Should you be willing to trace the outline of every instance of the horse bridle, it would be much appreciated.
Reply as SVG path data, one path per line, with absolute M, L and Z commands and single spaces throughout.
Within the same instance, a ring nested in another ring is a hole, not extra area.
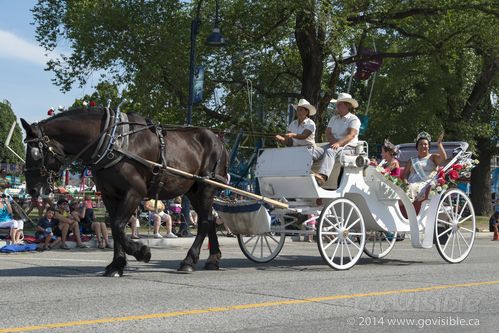
M 77 160 L 93 145 L 111 130 L 115 124 L 108 124 L 100 134 L 86 146 L 73 158 L 69 161 L 66 161 L 66 156 L 63 151 L 51 144 L 51 139 L 44 132 L 42 127 L 36 123 L 32 125 L 38 129 L 36 138 L 30 139 L 25 139 L 24 141 L 28 146 L 33 143 L 37 146 L 32 146 L 30 152 L 32 158 L 36 161 L 41 159 L 41 166 L 34 166 L 30 168 L 25 168 L 23 172 L 39 172 L 40 176 L 47 177 L 47 183 L 51 192 L 55 190 L 54 182 L 64 165 L 68 165 Z M 51 170 L 45 165 L 48 153 L 52 154 L 60 163 L 61 165 L 57 171 Z M 129 124 L 140 125 L 142 128 L 125 133 L 121 135 L 129 135 L 154 127 L 152 124 L 144 124 L 133 122 L 126 122 Z M 122 153 L 127 156 L 126 152 L 120 151 Z M 118 123 L 118 126 L 125 124 L 123 123 Z
M 65 160 L 65 156 L 64 152 L 59 151 L 59 149 L 51 144 L 51 140 L 48 136 L 44 134 L 42 127 L 37 124 L 32 124 L 38 129 L 37 134 L 37 138 L 29 139 L 25 139 L 24 141 L 29 147 L 31 143 L 37 146 L 31 146 L 30 151 L 31 157 L 36 161 L 41 159 L 41 166 L 34 166 L 30 168 L 25 168 L 23 172 L 39 172 L 40 176 L 47 177 L 47 183 L 51 192 L 54 190 L 54 181 L 60 171 L 61 167 L 56 171 L 48 169 L 46 165 L 47 154 L 49 153 L 53 155 L 61 164 L 61 166 L 64 165 Z

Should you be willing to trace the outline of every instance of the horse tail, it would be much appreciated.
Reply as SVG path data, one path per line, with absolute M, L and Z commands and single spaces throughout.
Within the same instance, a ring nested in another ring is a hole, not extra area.
M 227 150 L 222 143 L 221 145 L 220 143 L 220 152 L 219 157 L 216 163 L 215 162 L 215 167 L 213 171 L 214 177 L 217 180 L 224 183 L 228 183 L 229 157 L 228 151 Z

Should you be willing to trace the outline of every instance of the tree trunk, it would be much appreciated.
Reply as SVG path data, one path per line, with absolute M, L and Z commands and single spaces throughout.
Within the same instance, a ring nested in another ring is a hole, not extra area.
M 300 54 L 302 65 L 302 84 L 301 95 L 308 101 L 317 108 L 318 113 L 315 118 L 320 120 L 319 107 L 322 77 L 323 79 L 324 57 L 323 41 L 324 35 L 321 27 L 316 25 L 316 20 L 314 16 L 314 1 L 307 1 L 304 5 L 303 9 L 297 13 L 296 17 L 295 34 L 298 49 Z
M 470 198 L 473 204 L 476 215 L 486 216 L 490 216 L 492 212 L 491 192 L 490 171 L 490 162 L 493 155 L 493 150 L 490 143 L 490 139 L 482 138 L 478 140 L 477 145 L 478 158 L 480 162 L 472 171 L 471 184 L 471 194 Z

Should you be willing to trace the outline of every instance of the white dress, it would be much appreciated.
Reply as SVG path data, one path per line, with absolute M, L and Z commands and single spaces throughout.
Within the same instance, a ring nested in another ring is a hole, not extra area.
M 412 201 L 423 198 L 425 194 L 424 191 L 422 193 L 423 188 L 429 184 L 429 180 L 433 178 L 436 172 L 437 167 L 431 158 L 431 153 L 428 156 L 421 158 L 416 157 L 411 159 L 412 166 L 411 171 L 407 180 L 409 184 L 407 190 L 407 195 Z

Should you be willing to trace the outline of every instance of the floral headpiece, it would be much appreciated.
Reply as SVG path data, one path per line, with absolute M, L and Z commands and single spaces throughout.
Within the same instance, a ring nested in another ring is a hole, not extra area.
M 424 131 L 423 131 L 418 134 L 415 142 L 417 142 L 421 139 L 425 139 L 429 141 L 430 142 L 431 142 L 431 138 L 430 134 Z
M 384 141 L 383 146 L 393 151 L 395 156 L 396 155 L 398 154 L 398 147 L 393 144 L 387 139 L 385 137 Z

